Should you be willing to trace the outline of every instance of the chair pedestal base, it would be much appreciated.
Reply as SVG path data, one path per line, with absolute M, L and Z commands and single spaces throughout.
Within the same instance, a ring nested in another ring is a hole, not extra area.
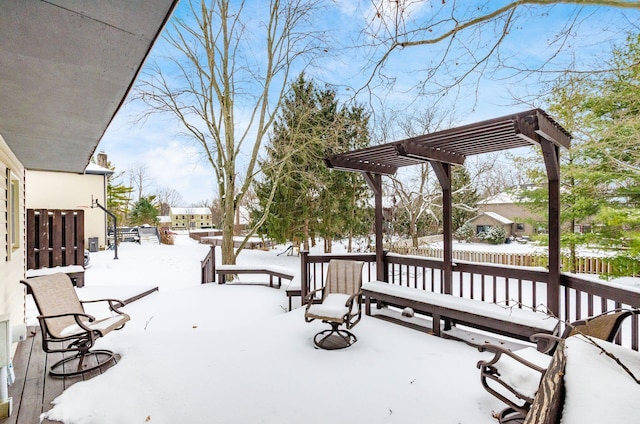
M 115 362 L 115 357 L 114 353 L 108 350 L 93 350 L 84 354 L 78 353 L 72 356 L 63 359 L 57 362 L 50 367 L 49 374 L 54 377 L 68 377 L 82 374 L 99 368 L 105 366 L 111 362 Z
M 332 328 L 330 329 L 324 330 L 316 334 L 314 338 L 314 344 L 319 348 L 326 350 L 333 350 L 342 349 L 350 346 L 357 341 L 356 335 L 347 330 L 337 328 L 341 324 L 330 322 Z

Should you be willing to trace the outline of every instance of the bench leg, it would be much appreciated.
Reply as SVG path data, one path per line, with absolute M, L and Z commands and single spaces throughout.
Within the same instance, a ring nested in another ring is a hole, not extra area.
M 219 273 L 218 276 L 218 284 L 225 284 L 226 282 L 226 274 L 222 273 Z
M 365 314 L 368 316 L 372 315 L 371 314 L 370 301 L 370 297 L 365 295 L 364 297 L 365 299 Z
M 432 316 L 433 321 L 432 326 L 433 334 L 439 337 L 441 333 L 440 328 L 441 319 L 440 315 L 434 314 Z

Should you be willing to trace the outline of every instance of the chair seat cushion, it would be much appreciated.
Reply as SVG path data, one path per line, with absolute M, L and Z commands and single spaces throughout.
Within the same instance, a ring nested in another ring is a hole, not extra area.
M 535 395 L 539 386 L 542 375 L 541 373 L 528 367 L 521 363 L 506 355 L 503 354 L 496 366 L 503 380 L 523 395 L 533 398 Z M 549 365 L 552 356 L 542 353 L 531 347 L 528 347 L 520 350 L 514 351 L 518 356 L 534 364 L 546 369 Z
M 131 318 L 126 314 L 122 314 L 106 318 L 96 320 L 93 322 L 84 321 L 84 325 L 88 327 L 92 330 L 98 331 L 103 336 L 113 330 L 125 324 Z M 79 335 L 86 332 L 79 325 L 75 324 L 64 328 L 61 332 L 61 337 L 67 337 L 75 335 Z
M 349 308 L 345 305 L 350 296 L 346 294 L 336 293 L 331 293 L 326 297 L 322 303 L 316 304 L 312 304 L 309 308 L 306 314 L 308 317 L 317 319 L 342 322 L 344 316 L 349 313 Z

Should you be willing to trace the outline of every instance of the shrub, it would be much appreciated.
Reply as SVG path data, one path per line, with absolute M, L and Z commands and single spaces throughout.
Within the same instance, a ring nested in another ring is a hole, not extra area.
M 455 237 L 459 240 L 465 240 L 463 241 L 469 242 L 474 235 L 475 231 L 473 225 L 469 222 L 467 222 L 464 224 L 455 231 Z
M 505 242 L 506 238 L 506 232 L 503 227 L 499 226 L 492 226 L 486 234 L 484 238 L 487 241 L 492 244 L 501 244 Z

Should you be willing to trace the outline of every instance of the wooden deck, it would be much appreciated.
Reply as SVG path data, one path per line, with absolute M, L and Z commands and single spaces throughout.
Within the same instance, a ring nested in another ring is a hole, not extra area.
M 9 388 L 8 392 L 12 400 L 13 407 L 11 416 L 0 420 L 0 424 L 29 424 L 40 423 L 40 414 L 52 408 L 51 402 L 66 389 L 77 382 L 90 379 L 102 373 L 115 364 L 114 360 L 96 370 L 78 376 L 63 378 L 51 377 L 48 373 L 50 366 L 64 357 L 62 353 L 45 353 L 42 347 L 42 339 L 39 326 L 27 328 L 27 339 L 19 343 L 13 359 L 13 363 L 15 374 L 15 381 Z M 153 287 L 123 301 L 125 305 L 138 300 L 154 292 L 158 291 L 158 287 Z M 51 424 L 60 423 L 58 421 L 44 420 L 43 424 Z
M 9 394 L 13 402 L 13 411 L 10 417 L 0 420 L 0 424 L 32 424 L 40 422 L 39 415 L 51 409 L 51 401 L 61 394 L 64 390 L 77 382 L 89 379 L 105 371 L 112 366 L 114 362 L 104 366 L 102 370 L 93 371 L 82 376 L 63 378 L 55 378 L 48 375 L 49 366 L 62 358 L 62 354 L 46 354 L 42 348 L 42 341 L 39 327 L 29 327 L 27 340 L 18 344 L 18 348 L 14 357 L 15 382 L 9 388 Z M 59 423 L 56 421 L 44 420 L 43 423 Z

